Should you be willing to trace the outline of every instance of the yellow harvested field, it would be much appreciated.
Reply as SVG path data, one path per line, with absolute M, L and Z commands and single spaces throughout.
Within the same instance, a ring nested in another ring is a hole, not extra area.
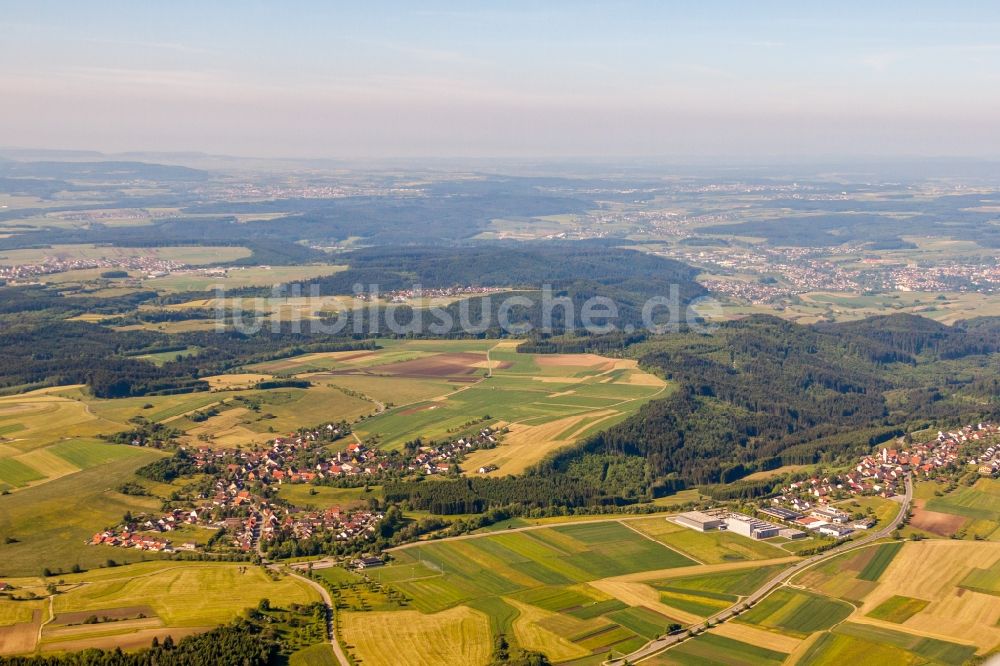
M 850 618 L 852 622 L 867 623 L 952 641 L 979 645 L 982 654 L 1000 645 L 1000 604 L 996 596 L 957 587 L 971 570 L 989 568 L 1000 560 L 1000 547 L 996 543 L 947 540 L 928 540 L 906 543 L 879 579 L 877 587 L 867 596 L 861 609 Z M 927 607 L 901 624 L 890 623 L 866 617 L 868 613 L 894 595 L 906 596 L 930 601 Z
M 644 372 L 634 372 L 627 375 L 626 383 L 635 386 L 649 386 L 654 387 L 665 386 L 666 382 L 658 376 Z
M 705 618 L 667 605 L 661 602 L 657 590 L 642 583 L 625 581 L 613 578 L 587 582 L 594 588 L 631 606 L 642 606 L 677 620 L 685 624 L 697 624 Z
M 519 614 L 513 623 L 514 633 L 518 643 L 522 647 L 543 652 L 554 661 L 566 661 L 582 657 L 589 656 L 590 652 L 547 628 L 542 624 L 558 617 L 558 614 L 524 603 L 508 598 L 504 598 L 505 602 L 518 609 Z
M 16 448 L 25 451 L 52 443 L 67 436 L 86 437 L 121 429 L 122 425 L 104 420 L 95 415 L 85 402 L 42 390 L 19 395 L 0 398 L 0 417 L 5 425 L 20 424 L 22 428 L 8 435 L 7 440 L 18 442 Z M 74 388 L 65 386 L 48 389 L 63 391 Z
M 465 666 L 488 663 L 492 642 L 484 639 L 490 636 L 490 625 L 487 616 L 468 607 L 460 606 L 435 614 L 425 614 L 415 611 L 363 612 L 346 612 L 341 615 L 341 634 L 350 651 L 358 655 L 364 664 L 392 664 L 396 666 Z
M 39 448 L 13 457 L 13 459 L 34 469 L 45 475 L 47 480 L 51 480 L 80 470 L 80 468 L 45 448 Z
M 33 651 L 36 645 L 39 625 L 41 624 L 43 611 L 35 609 L 33 613 L 33 617 L 30 621 L 0 627 L 0 655 L 6 655 L 21 654 Z
M 137 604 L 148 605 L 168 627 L 199 627 L 228 622 L 248 607 L 256 606 L 261 598 L 280 599 L 282 603 L 309 603 L 317 598 L 315 591 L 304 582 L 287 576 L 275 581 L 259 568 L 233 564 L 177 563 L 160 562 L 153 566 L 118 567 L 107 571 L 118 575 L 113 578 L 100 578 L 101 571 L 65 576 L 68 583 L 85 582 L 81 585 L 54 597 L 54 609 L 57 614 L 92 611 L 98 614 L 104 610 L 131 607 Z
M 510 425 L 510 432 L 503 438 L 503 445 L 492 449 L 483 449 L 475 451 L 468 456 L 463 467 L 473 470 L 489 464 L 497 465 L 499 469 L 487 474 L 493 476 L 520 473 L 549 453 L 572 443 L 579 432 L 588 428 L 595 423 L 617 415 L 617 410 L 601 410 L 554 420 L 539 426 L 516 424 Z
M 535 361 L 539 367 L 582 367 L 589 368 L 601 366 L 607 366 L 607 369 L 613 369 L 616 363 L 615 359 L 611 359 L 594 354 L 540 354 L 535 357 Z
M 707 632 L 756 646 L 787 653 L 791 653 L 797 649 L 802 641 L 802 639 L 766 630 L 749 625 L 735 622 L 725 622 L 713 628 Z
M 97 636 L 51 642 L 44 641 L 39 647 L 42 652 L 57 651 L 77 651 L 92 648 L 111 650 L 118 647 L 124 650 L 147 648 L 155 637 L 161 642 L 169 635 L 175 642 L 187 636 L 205 632 L 215 628 L 209 625 L 204 627 L 164 628 L 156 628 L 142 629 L 127 633 L 104 636 Z
M 767 479 L 788 473 L 792 473 L 810 467 L 807 465 L 786 465 L 770 470 L 756 472 L 745 477 L 744 480 L 760 480 Z
M 117 620 L 104 628 L 98 624 L 79 624 L 55 626 L 51 628 L 47 626 L 44 632 L 44 642 L 56 642 L 91 637 L 96 634 L 103 635 L 111 631 L 115 633 L 129 633 L 136 631 L 159 628 L 163 626 L 163 621 L 156 617 L 147 617 L 147 618 L 124 620 Z
M 243 419 L 249 415 L 250 411 L 243 407 L 234 407 L 207 419 L 196 426 L 187 430 L 181 441 L 185 441 L 193 445 L 204 442 L 198 439 L 199 436 L 208 436 L 211 440 L 211 444 L 219 447 L 234 446 L 247 443 L 262 443 L 273 437 L 273 434 L 255 432 L 243 425 Z
M 208 383 L 212 390 L 229 390 L 251 388 L 261 381 L 272 379 L 272 375 L 255 373 L 239 373 L 235 374 L 226 374 L 202 377 L 202 379 Z

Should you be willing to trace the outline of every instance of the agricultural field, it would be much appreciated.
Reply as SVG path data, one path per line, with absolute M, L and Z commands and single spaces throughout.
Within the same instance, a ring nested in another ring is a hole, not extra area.
M 991 566 L 973 569 L 960 581 L 959 586 L 964 589 L 1000 596 L 1000 559 Z
M 133 471 L 165 455 L 154 450 L 123 447 L 128 456 L 0 496 L 0 577 L 37 575 L 43 566 L 56 571 L 69 571 L 73 565 L 89 568 L 101 565 L 110 557 L 120 562 L 132 562 L 156 556 L 139 551 L 106 547 L 91 547 L 86 544 L 95 531 L 120 520 L 126 512 L 157 511 L 163 502 L 157 497 L 125 495 L 115 490 L 122 482 L 138 480 Z
M 669 389 L 664 381 L 638 369 L 635 361 L 610 359 L 588 354 L 562 355 L 525 355 L 515 352 L 517 341 L 465 340 L 385 340 L 378 350 L 311 354 L 246 366 L 245 372 L 301 377 L 320 385 L 337 387 L 381 403 L 387 409 L 355 427 L 361 438 L 373 438 L 382 448 L 394 449 L 415 438 L 433 439 L 447 437 L 481 418 L 510 428 L 500 447 L 472 453 L 464 466 L 469 469 L 496 464 L 495 475 L 519 473 L 551 451 L 574 442 L 629 415 L 645 402 Z
M 887 628 L 870 626 L 846 622 L 835 627 L 831 632 L 822 634 L 809 648 L 796 663 L 804 665 L 832 666 L 852 663 L 905 664 L 937 663 L 950 664 L 961 664 L 968 660 L 976 651 L 975 647 L 936 638 L 923 637 L 916 633 L 905 633 Z
M 709 664 L 724 666 L 780 666 L 789 654 L 730 638 L 715 632 L 708 632 L 686 641 L 642 663 L 652 666 L 703 666 Z
M 279 388 L 263 390 L 247 387 L 271 376 L 237 374 L 209 377 L 210 383 L 218 388 L 211 391 L 179 395 L 104 400 L 85 398 L 87 409 L 109 421 L 126 422 L 128 418 L 138 414 L 151 421 L 167 425 L 184 433 L 181 441 L 191 444 L 226 447 L 239 444 L 262 443 L 274 437 L 276 433 L 286 432 L 302 427 L 343 420 L 350 421 L 376 411 L 376 403 L 332 386 L 318 383 L 307 388 Z M 202 418 L 197 414 L 213 408 L 218 414 Z M 114 432 L 115 428 L 108 428 L 104 432 Z
M 848 658 L 868 650 L 891 663 L 920 663 L 939 654 L 951 654 L 943 663 L 960 663 L 974 652 L 983 654 L 1000 646 L 1000 606 L 995 602 L 1000 590 L 1000 549 L 986 541 L 926 540 L 915 542 L 889 542 L 843 554 L 795 576 L 790 583 L 833 597 L 847 600 L 856 607 L 845 624 L 836 625 L 832 633 L 824 634 L 809 647 L 807 657 L 816 661 L 801 661 L 797 663 L 833 663 L 839 655 Z M 751 617 L 763 603 L 740 618 Z M 876 651 L 871 643 L 881 643 Z
M 628 652 L 666 631 L 670 623 L 684 623 L 682 618 L 665 612 L 651 587 L 651 603 L 636 603 L 633 595 L 618 598 L 604 589 L 604 582 L 614 587 L 616 577 L 695 566 L 695 561 L 611 519 L 548 527 L 532 528 L 411 546 L 393 551 L 394 563 L 366 574 L 372 579 L 401 592 L 408 600 L 404 609 L 376 612 L 344 612 L 343 637 L 364 663 L 379 663 L 380 643 L 388 636 L 408 635 L 415 626 L 434 635 L 477 630 L 479 644 L 491 645 L 482 636 L 502 632 L 520 646 L 544 651 L 557 661 L 583 659 L 613 651 Z M 467 655 L 435 655 L 440 663 L 472 663 Z
M 116 456 L 129 454 L 95 443 L 92 436 L 105 432 L 116 432 L 122 425 L 96 416 L 83 402 L 61 395 L 55 389 L 44 389 L 19 395 L 0 397 L 0 490 L 9 490 L 54 479 L 109 460 Z M 80 453 L 91 444 L 95 445 L 90 455 Z
M 361 416 L 375 412 L 375 406 L 372 402 L 327 385 L 317 384 L 306 388 L 289 388 L 220 392 L 214 394 L 218 413 L 203 420 L 193 420 L 190 414 L 182 414 L 159 421 L 185 432 L 180 441 L 191 444 L 202 443 L 210 446 L 233 447 L 240 444 L 263 443 L 280 433 L 291 431 L 303 426 L 311 426 L 343 420 L 350 422 Z
M 850 604 L 819 595 L 785 587 L 781 587 L 774 591 L 748 611 L 737 618 L 735 622 L 754 625 L 784 634 L 803 638 L 814 632 L 830 628 L 848 617 L 855 608 Z
M 900 624 L 925 609 L 929 603 L 928 601 L 899 595 L 894 595 L 868 613 L 868 616 L 877 619 Z
M 341 636 L 348 651 L 361 655 L 363 664 L 398 664 L 402 666 L 461 666 L 487 663 L 492 649 L 492 642 L 483 639 L 489 635 L 489 620 L 484 614 L 464 606 L 429 614 L 409 610 L 389 612 L 344 613 L 341 622 Z M 418 645 L 420 650 L 405 649 L 409 645 Z
M 647 582 L 660 593 L 660 599 L 664 604 L 696 616 L 707 617 L 736 603 L 742 597 L 750 594 L 783 569 L 784 565 L 772 565 L 746 568 L 688 577 L 663 579 Z
M 978 646 L 978 652 L 983 653 L 1000 645 L 1000 604 L 996 604 L 996 589 L 1000 589 L 1000 551 L 994 543 L 951 540 L 929 540 L 894 544 L 900 547 L 883 569 L 863 596 L 855 600 L 859 608 L 850 618 L 851 623 L 963 644 Z M 867 566 L 874 567 L 879 558 L 873 557 Z M 804 582 L 800 575 L 795 582 Z
M 878 586 L 878 581 L 900 550 L 903 544 L 898 542 L 891 542 L 869 546 L 840 555 L 815 566 L 811 567 L 795 576 L 791 582 L 807 589 L 854 603 L 859 603 Z
M 911 524 L 915 527 L 939 536 L 949 536 L 961 531 L 969 537 L 975 536 L 992 540 L 1000 539 L 1000 480 L 988 478 L 980 478 L 971 486 L 963 486 L 943 496 L 932 496 L 924 500 L 916 500 L 917 507 Z
M 60 576 L 51 605 L 52 617 L 39 628 L 38 615 L 26 622 L 10 623 L 6 628 L 12 632 L 27 627 L 36 639 L 28 649 L 46 651 L 78 650 L 90 647 L 137 647 L 147 645 L 155 637 L 161 640 L 167 635 L 177 638 L 229 622 L 248 607 L 255 607 L 262 598 L 272 599 L 278 604 L 304 603 L 320 600 L 314 590 L 300 580 L 281 576 L 273 578 L 258 567 L 235 564 L 150 562 Z M 15 596 L 47 593 L 42 578 L 11 579 Z M 0 618 L 25 602 L 0 599 Z

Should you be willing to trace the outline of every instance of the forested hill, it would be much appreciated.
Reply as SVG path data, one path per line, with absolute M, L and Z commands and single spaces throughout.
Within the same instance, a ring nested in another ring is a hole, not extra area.
M 620 453 L 644 457 L 656 477 L 676 476 L 689 483 L 711 483 L 734 480 L 751 471 L 785 464 L 814 462 L 901 432 L 906 425 L 933 419 L 961 421 L 998 415 L 998 353 L 1000 349 L 1000 318 L 976 319 L 950 327 L 912 315 L 893 315 L 844 324 L 803 326 L 766 315 L 723 324 L 712 336 L 684 333 L 649 339 L 630 348 L 643 364 L 678 384 L 679 389 L 666 399 L 651 402 L 633 417 L 588 440 L 584 445 L 551 461 L 549 469 L 565 469 L 570 462 L 587 453 Z
M 350 294 L 355 283 L 368 284 L 377 283 L 383 291 L 419 285 L 425 288 L 440 288 L 456 286 L 510 287 L 537 290 L 547 283 L 555 289 L 567 289 L 578 283 L 596 285 L 612 296 L 620 295 L 643 298 L 669 295 L 672 284 L 679 286 L 681 299 L 687 301 L 707 292 L 693 280 L 698 272 L 686 264 L 647 253 L 621 248 L 602 242 L 560 243 L 556 242 L 520 243 L 491 242 L 451 247 L 408 246 L 392 246 L 359 250 L 345 255 L 349 270 L 299 286 L 317 285 L 322 293 Z

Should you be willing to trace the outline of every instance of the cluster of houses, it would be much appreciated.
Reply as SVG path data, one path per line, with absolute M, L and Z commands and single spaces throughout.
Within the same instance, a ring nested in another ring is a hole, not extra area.
M 447 473 L 463 459 L 465 455 L 479 449 L 495 447 L 498 443 L 498 433 L 486 426 L 474 435 L 443 443 L 433 443 L 417 446 L 404 452 L 387 452 L 368 447 L 360 442 L 352 442 L 343 450 L 331 455 L 320 443 L 322 431 L 301 433 L 273 440 L 269 449 L 257 450 L 199 448 L 191 453 L 196 467 L 224 469 L 227 478 L 239 482 L 260 483 L 264 485 L 291 483 L 310 483 L 333 478 L 364 476 L 377 476 L 387 473 L 410 473 L 424 475 Z M 338 434 L 338 430 L 330 424 L 331 434 Z
M 283 500 L 270 498 L 274 489 L 285 484 L 313 484 L 329 479 L 358 476 L 377 476 L 388 472 L 430 475 L 449 472 L 467 453 L 480 448 L 492 448 L 498 444 L 498 433 L 486 426 L 473 435 L 440 444 L 423 445 L 416 443 L 404 452 L 384 452 L 354 441 L 336 453 L 329 453 L 325 445 L 347 434 L 347 426 L 329 424 L 320 428 L 304 430 L 274 439 L 264 447 L 252 449 L 233 448 L 215 449 L 204 447 L 182 450 L 182 457 L 194 471 L 212 476 L 213 481 L 191 508 L 171 510 L 159 517 L 145 516 L 127 520 L 117 527 L 99 532 L 92 537 L 91 543 L 161 552 L 199 549 L 193 542 L 176 546 L 165 536 L 184 524 L 225 531 L 232 546 L 243 552 L 258 551 L 266 544 L 285 539 L 305 540 L 321 534 L 342 541 L 368 538 L 375 534 L 384 514 L 370 509 L 344 510 L 334 507 L 319 511 L 308 511 Z
M 146 534 L 140 534 L 130 531 L 128 527 L 121 529 L 111 529 L 96 533 L 91 540 L 91 545 L 104 545 L 125 548 L 133 548 L 146 551 L 163 552 L 174 552 L 175 548 L 169 539 L 157 537 Z M 185 544 L 191 550 L 195 549 L 194 544 Z
M 200 547 L 195 543 L 189 541 L 176 546 L 167 536 L 185 524 L 212 530 L 225 529 L 231 545 L 242 552 L 259 551 L 263 545 L 282 539 L 308 539 L 319 533 L 331 534 L 335 540 L 340 541 L 368 538 L 374 535 L 383 516 L 381 512 L 369 509 L 344 510 L 335 506 L 321 511 L 307 510 L 294 506 L 274 503 L 246 489 L 239 489 L 233 484 L 210 499 L 203 499 L 192 509 L 176 509 L 160 517 L 140 516 L 113 528 L 96 533 L 91 540 L 91 545 L 104 545 L 158 552 L 195 551 Z
M 418 299 L 427 298 L 444 298 L 469 295 L 485 295 L 510 291 L 510 287 L 460 286 L 456 286 L 441 288 L 424 288 L 416 286 L 412 288 L 386 292 L 382 297 L 387 301 L 394 303 L 404 303 Z M 360 300 L 371 301 L 378 297 L 377 293 L 361 294 L 357 296 Z
M 771 499 L 772 506 L 760 509 L 762 513 L 825 535 L 842 538 L 859 529 L 867 529 L 875 523 L 871 519 L 854 520 L 847 514 L 831 506 L 831 502 L 849 495 L 872 495 L 890 498 L 901 492 L 904 479 L 908 473 L 927 478 L 939 470 L 955 468 L 963 462 L 977 466 L 981 474 L 993 474 L 1000 470 L 1000 446 L 994 443 L 1000 430 L 996 424 L 979 423 L 948 432 L 941 431 L 930 441 L 911 444 L 904 448 L 883 448 L 875 453 L 862 457 L 852 469 L 845 473 L 826 476 L 816 476 L 790 483 L 782 489 L 781 494 Z M 970 453 L 970 447 L 979 452 Z
M 878 452 L 862 457 L 853 468 L 846 473 L 821 477 L 817 476 L 788 484 L 776 501 L 800 512 L 808 511 L 816 504 L 824 504 L 843 495 L 875 495 L 888 498 L 897 494 L 907 473 L 927 477 L 939 470 L 955 468 L 963 459 L 963 450 L 970 457 L 965 460 L 968 465 L 977 465 L 981 474 L 991 475 L 1000 470 L 1000 446 L 995 443 L 1000 427 L 990 423 L 979 423 L 948 432 L 940 431 L 933 440 L 913 444 L 901 449 L 884 447 Z M 968 452 L 970 446 L 979 450 L 973 454 Z
M 461 438 L 441 444 L 435 444 L 417 447 L 412 457 L 406 462 L 405 469 L 409 472 L 421 473 L 425 475 L 430 475 L 448 472 L 469 453 L 476 450 L 495 448 L 498 444 L 498 433 L 489 427 L 484 427 L 475 435 Z

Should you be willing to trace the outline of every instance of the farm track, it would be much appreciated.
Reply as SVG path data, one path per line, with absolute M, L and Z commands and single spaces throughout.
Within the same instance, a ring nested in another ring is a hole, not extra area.
M 321 597 L 326 608 L 327 622 L 327 634 L 331 648 L 337 661 L 340 666 L 351 666 L 351 662 L 344 652 L 337 639 L 334 622 L 334 615 L 335 611 L 332 599 L 324 586 L 319 583 L 294 572 L 293 570 L 289 570 L 289 575 L 306 583 L 318 592 Z

